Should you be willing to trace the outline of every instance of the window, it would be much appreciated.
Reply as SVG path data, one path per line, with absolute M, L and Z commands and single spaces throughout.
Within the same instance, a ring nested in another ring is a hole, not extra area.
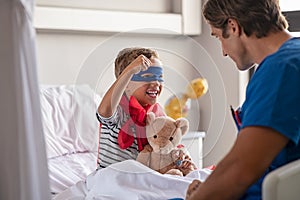
M 280 0 L 280 6 L 282 11 L 289 23 L 289 31 L 291 31 L 294 36 L 300 36 L 300 1 L 290 0 Z

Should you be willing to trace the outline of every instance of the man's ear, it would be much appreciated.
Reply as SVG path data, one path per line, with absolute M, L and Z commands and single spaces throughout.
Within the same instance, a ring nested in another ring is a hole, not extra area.
M 242 31 L 240 26 L 237 21 L 237 20 L 230 18 L 228 20 L 228 28 L 231 33 L 236 35 L 240 36 Z

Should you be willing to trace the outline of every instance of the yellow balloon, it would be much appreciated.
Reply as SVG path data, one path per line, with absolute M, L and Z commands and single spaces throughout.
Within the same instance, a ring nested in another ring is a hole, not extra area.
M 175 95 L 173 96 L 169 99 L 168 100 L 165 105 L 165 111 L 168 116 L 174 119 L 180 118 L 181 117 L 185 117 L 187 116 L 189 107 L 188 107 L 187 103 L 188 99 L 186 95 L 185 94 L 181 94 L 179 95 Z
M 202 78 L 198 78 L 193 80 L 192 80 L 187 87 L 186 95 L 189 97 L 187 98 L 196 99 L 204 95 L 208 90 L 208 83 L 206 79 Z
M 193 80 L 189 83 L 187 87 L 187 91 L 183 94 L 175 95 L 169 98 L 165 105 L 165 111 L 168 116 L 174 119 L 176 119 L 182 117 L 186 117 L 188 113 L 189 107 L 189 103 L 190 99 L 196 99 L 202 96 L 207 93 L 208 89 L 208 84 L 206 79 L 202 78 L 198 78 Z

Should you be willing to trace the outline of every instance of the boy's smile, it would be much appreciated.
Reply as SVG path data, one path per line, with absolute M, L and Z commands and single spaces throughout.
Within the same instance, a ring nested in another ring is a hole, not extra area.
M 159 90 L 148 89 L 146 92 L 146 94 L 153 98 L 156 98 L 158 96 L 159 92 Z
M 128 97 L 131 96 L 135 96 L 136 98 L 142 106 L 148 105 L 152 105 L 156 103 L 159 96 L 162 90 L 162 83 L 158 82 L 159 81 L 146 82 L 130 81 L 128 85 L 126 90 L 126 94 Z

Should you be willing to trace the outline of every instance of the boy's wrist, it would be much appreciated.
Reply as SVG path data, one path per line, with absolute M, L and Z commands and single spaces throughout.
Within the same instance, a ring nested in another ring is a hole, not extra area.
M 123 76 L 130 78 L 128 79 L 131 79 L 133 75 L 139 72 L 138 70 L 133 69 L 129 67 L 128 67 L 124 69 L 120 76 L 120 77 L 124 77 Z

